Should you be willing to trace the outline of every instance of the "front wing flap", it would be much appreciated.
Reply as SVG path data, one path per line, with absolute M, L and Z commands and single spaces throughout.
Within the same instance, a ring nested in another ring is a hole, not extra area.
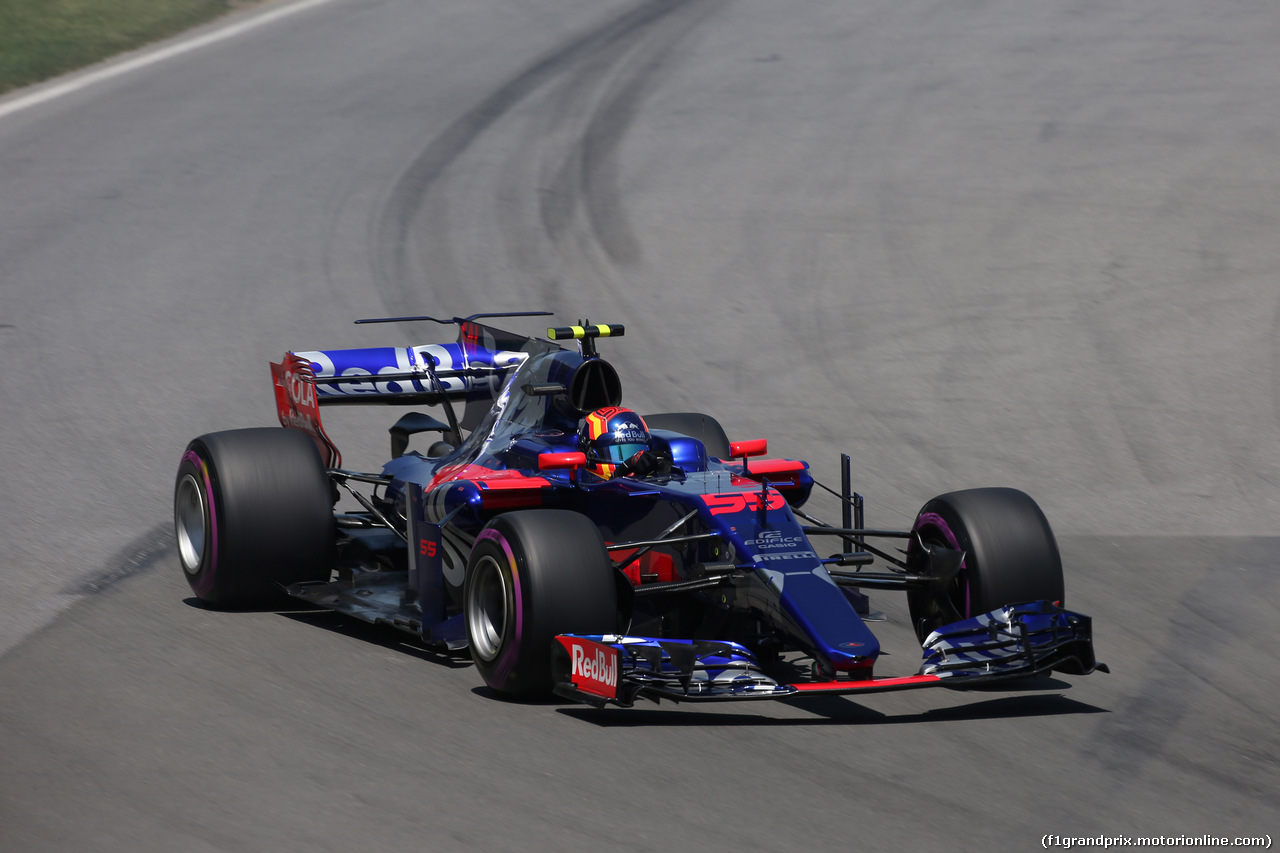
M 639 698 L 699 701 L 774 699 L 798 695 L 867 693 L 937 686 L 967 688 L 1055 671 L 1079 675 L 1107 668 L 1094 660 L 1090 618 L 1041 601 L 1009 606 L 938 629 L 925 640 L 922 668 L 916 675 L 786 683 L 768 674 L 747 647 L 730 641 L 678 640 L 616 635 L 558 635 L 552 642 L 552 672 L 556 694 L 599 707 L 609 704 L 629 707 Z
M 929 635 L 923 643 L 924 655 L 921 672 L 945 679 L 1020 677 L 1054 670 L 1070 674 L 1087 674 L 1097 669 L 1108 670 L 1095 661 L 1092 642 L 1091 618 L 1058 607 L 1048 602 L 1041 601 L 1011 605 L 940 628 Z

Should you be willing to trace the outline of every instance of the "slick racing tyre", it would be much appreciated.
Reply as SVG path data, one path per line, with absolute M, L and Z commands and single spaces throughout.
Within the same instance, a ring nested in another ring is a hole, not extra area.
M 907 593 L 910 615 L 921 642 L 936 628 L 1010 604 L 1046 600 L 1061 606 L 1065 595 L 1061 559 L 1051 527 L 1037 504 L 1027 494 L 1011 488 L 984 488 L 947 493 L 926 503 L 917 516 L 908 550 L 908 564 L 913 573 L 930 574 L 931 561 L 926 550 L 936 547 L 965 552 L 959 571 L 950 581 Z
M 642 416 L 649 429 L 669 430 L 698 439 L 702 442 L 709 456 L 725 459 L 729 459 L 731 454 L 730 445 L 727 435 L 721 425 L 713 418 L 707 415 L 698 413 L 661 413 Z
M 617 602 L 613 568 L 600 533 L 588 518 L 566 510 L 528 510 L 505 513 L 492 520 L 478 535 L 469 560 L 464 587 L 464 611 L 471 656 L 487 685 L 496 691 L 517 698 L 533 698 L 548 693 L 553 686 L 550 669 L 552 639 L 559 634 L 603 634 L 615 631 Z
M 335 529 L 329 481 L 312 438 L 300 431 L 286 428 L 257 428 L 211 433 L 192 440 L 182 458 L 176 478 L 174 508 L 176 540 L 182 569 L 195 595 L 203 602 L 218 607 L 263 607 L 285 600 L 281 588 L 301 581 L 328 581 L 334 557 Z

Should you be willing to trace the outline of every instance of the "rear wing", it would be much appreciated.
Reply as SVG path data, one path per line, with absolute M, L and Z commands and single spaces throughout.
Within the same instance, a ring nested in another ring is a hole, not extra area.
M 489 408 L 509 370 L 519 366 L 529 353 L 491 350 L 459 344 L 432 345 L 290 352 L 278 363 L 271 363 L 279 419 L 283 426 L 300 429 L 312 436 L 327 467 L 339 467 L 341 456 L 323 430 L 319 408 L 328 405 L 438 405 L 450 401 L 480 404 L 465 408 L 461 425 L 470 430 Z
M 476 321 L 479 317 L 543 316 L 550 312 L 514 312 L 503 314 L 480 314 L 447 320 L 430 317 L 403 317 L 355 321 L 361 323 L 425 321 L 458 325 L 458 341 L 447 344 L 288 352 L 280 363 L 271 363 L 279 419 L 283 426 L 301 429 L 311 435 L 328 467 L 338 467 L 341 456 L 323 430 L 319 410 L 322 405 L 444 405 L 453 431 L 474 429 L 487 414 L 511 372 L 535 354 L 564 351 L 554 343 L 498 329 Z M 548 328 L 548 336 L 553 340 L 577 339 L 580 349 L 592 350 L 582 341 L 624 334 L 621 326 L 589 326 Z M 464 403 L 461 417 L 455 417 L 453 404 Z

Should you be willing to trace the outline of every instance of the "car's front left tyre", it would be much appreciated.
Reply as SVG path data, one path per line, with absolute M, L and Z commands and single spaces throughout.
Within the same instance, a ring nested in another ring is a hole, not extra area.
M 284 601 L 283 588 L 296 582 L 328 580 L 334 559 L 335 529 L 329 481 L 314 443 L 306 433 L 287 428 L 259 428 L 210 433 L 190 442 L 181 460 L 175 482 L 174 505 L 175 534 L 181 567 L 192 590 L 203 603 L 218 607 L 264 607 Z
M 479 533 L 469 559 L 464 586 L 464 613 L 471 655 L 488 687 L 514 698 L 535 698 L 551 691 L 551 645 L 556 634 L 604 634 L 614 632 L 617 621 L 616 575 L 597 527 L 587 518 L 571 511 L 550 509 L 516 511 L 497 516 Z

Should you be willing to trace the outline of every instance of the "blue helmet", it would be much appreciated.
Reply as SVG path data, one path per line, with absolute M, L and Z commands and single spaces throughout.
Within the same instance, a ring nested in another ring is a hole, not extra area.
M 596 410 L 585 417 L 578 431 L 579 449 L 586 455 L 587 469 L 603 478 L 609 479 L 616 475 L 618 467 L 640 452 L 651 449 L 652 440 L 644 420 L 634 410 L 618 407 L 609 407 Z

